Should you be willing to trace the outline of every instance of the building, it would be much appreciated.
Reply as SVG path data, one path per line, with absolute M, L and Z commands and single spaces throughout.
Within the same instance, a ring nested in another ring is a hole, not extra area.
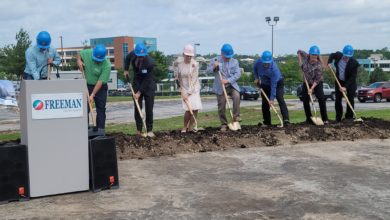
M 136 37 L 122 36 L 118 37 L 96 38 L 90 39 L 90 46 L 93 47 L 99 44 L 105 44 L 107 51 L 107 57 L 110 61 L 112 65 L 112 69 L 123 68 L 126 55 L 131 51 L 132 51 L 137 43 L 144 43 L 147 47 L 149 52 L 157 51 L 157 38 Z M 57 48 L 57 50 L 64 61 L 64 65 L 68 65 L 78 52 L 87 47 L 81 46 L 77 47 Z
M 385 72 L 390 72 L 390 60 L 385 60 L 382 54 L 371 54 L 369 58 L 365 59 L 357 59 L 358 63 L 362 65 L 364 69 L 370 73 L 376 68 L 378 67 L 382 69 Z
M 59 80 L 70 79 L 82 79 L 83 77 L 80 71 L 78 70 L 74 70 L 70 71 L 59 71 L 60 78 L 59 79 Z M 112 70 L 110 74 L 110 77 L 107 83 L 108 89 L 109 90 L 117 90 L 118 88 L 118 81 L 117 72 L 116 70 Z M 51 80 L 58 80 L 52 71 Z

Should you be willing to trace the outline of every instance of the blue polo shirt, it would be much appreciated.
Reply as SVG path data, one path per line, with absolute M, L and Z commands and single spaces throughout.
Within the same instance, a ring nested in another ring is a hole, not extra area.
M 255 63 L 254 68 L 254 75 L 255 79 L 260 79 L 262 85 L 266 85 L 271 87 L 271 91 L 270 100 L 274 100 L 276 96 L 276 92 L 277 84 L 283 77 L 276 63 L 273 60 L 270 64 L 268 68 L 264 68 L 263 64 L 259 58 Z

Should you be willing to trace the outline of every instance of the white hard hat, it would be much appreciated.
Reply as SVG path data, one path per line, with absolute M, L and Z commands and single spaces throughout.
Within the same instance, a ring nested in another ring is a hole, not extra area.
M 194 48 L 191 44 L 187 44 L 187 46 L 186 44 L 183 50 L 183 54 L 189 56 L 194 56 Z

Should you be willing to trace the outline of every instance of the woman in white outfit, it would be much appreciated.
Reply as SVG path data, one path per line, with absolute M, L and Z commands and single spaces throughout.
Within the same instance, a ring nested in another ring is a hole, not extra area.
M 184 119 L 184 126 L 181 132 L 191 132 L 194 122 L 194 120 L 189 110 L 189 107 L 192 108 L 195 117 L 197 117 L 198 110 L 202 109 L 202 105 L 200 95 L 200 86 L 198 74 L 199 64 L 195 61 L 194 56 L 194 49 L 192 45 L 189 44 L 184 47 L 183 52 L 183 56 L 178 58 L 174 62 L 174 71 L 175 79 L 179 81 L 180 90 L 182 98 L 183 109 L 185 110 Z

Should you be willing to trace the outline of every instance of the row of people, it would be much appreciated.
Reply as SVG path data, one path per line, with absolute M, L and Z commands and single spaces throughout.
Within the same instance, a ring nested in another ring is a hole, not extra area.
M 221 54 L 212 59 L 208 68 L 208 73 L 215 75 L 213 90 L 216 95 L 218 108 L 218 113 L 221 124 L 221 130 L 226 132 L 228 121 L 225 114 L 227 101 L 223 93 L 223 85 L 227 93 L 233 99 L 233 122 L 240 122 L 240 90 L 237 82 L 241 74 L 238 61 L 234 57 L 233 47 L 229 44 L 224 44 L 221 49 Z M 100 133 L 104 134 L 106 116 L 105 111 L 108 90 L 107 83 L 109 79 L 111 65 L 106 56 L 106 48 L 102 45 L 98 45 L 94 48 L 82 50 L 77 56 L 77 63 L 80 70 L 85 73 L 89 94 L 89 102 L 95 102 L 97 115 L 96 125 Z M 155 64 L 153 60 L 148 54 L 147 47 L 140 42 L 125 58 L 124 73 L 127 79 L 130 71 L 134 75 L 132 83 L 134 90 L 133 98 L 142 107 L 142 103 L 145 99 L 146 125 L 147 136 L 153 136 L 153 111 L 156 83 L 153 73 Z M 182 55 L 174 61 L 173 66 L 175 78 L 178 82 L 183 102 L 184 116 L 184 124 L 182 132 L 192 131 L 194 120 L 190 112 L 189 105 L 195 117 L 202 108 L 200 93 L 199 70 L 199 63 L 195 60 L 194 47 L 189 44 L 184 47 Z M 253 72 L 256 86 L 262 89 L 269 98 L 269 103 L 262 92 L 263 125 L 271 125 L 270 105 L 274 105 L 275 98 L 279 105 L 284 124 L 289 124 L 289 114 L 284 98 L 284 85 L 283 76 L 270 51 L 264 51 L 261 56 L 254 64 Z M 315 94 L 318 100 L 322 119 L 326 124 L 328 119 L 323 89 L 323 63 L 320 57 L 320 50 L 318 46 L 312 46 L 307 53 L 302 50 L 297 52 L 303 74 L 309 85 L 309 90 L 303 84 L 303 103 L 307 122 L 311 123 L 311 114 L 308 95 Z M 336 93 L 335 109 L 336 113 L 336 121 L 341 121 L 343 112 L 342 105 L 342 92 L 346 92 L 350 103 L 354 106 L 354 94 L 356 90 L 356 77 L 359 64 L 353 57 L 354 50 L 350 45 L 346 45 L 342 52 L 331 53 L 328 60 L 328 66 L 334 63 L 337 77 L 341 84 L 341 88 L 335 83 Z M 37 44 L 29 48 L 26 52 L 26 66 L 23 77 L 26 80 L 47 79 L 45 65 L 52 63 L 59 65 L 61 60 L 54 47 L 50 47 L 51 39 L 49 33 L 43 31 L 37 35 Z M 134 111 L 137 131 L 139 135 L 142 131 L 142 119 L 138 111 Z M 353 118 L 352 110 L 348 106 L 345 118 L 349 119 Z M 218 73 L 222 75 L 221 80 Z

